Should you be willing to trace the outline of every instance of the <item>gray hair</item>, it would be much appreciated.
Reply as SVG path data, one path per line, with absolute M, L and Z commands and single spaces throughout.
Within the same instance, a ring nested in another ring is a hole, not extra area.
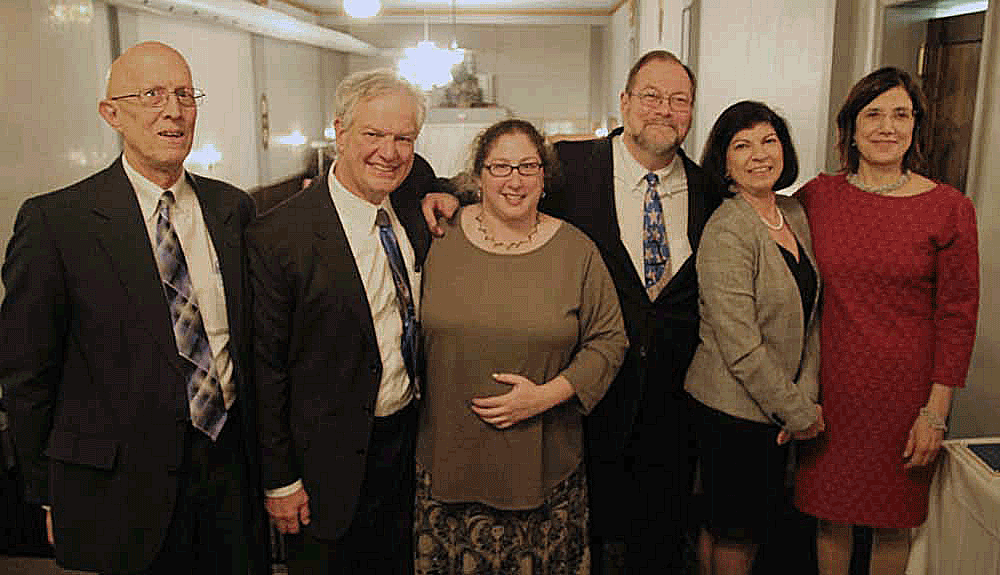
M 355 111 L 358 104 L 388 93 L 400 92 L 410 95 L 413 99 L 417 109 L 417 126 L 418 132 L 422 126 L 426 111 L 424 94 L 412 84 L 390 69 L 382 68 L 373 70 L 356 72 L 344 78 L 338 86 L 336 92 L 336 98 L 335 117 L 345 130 L 350 129 Z

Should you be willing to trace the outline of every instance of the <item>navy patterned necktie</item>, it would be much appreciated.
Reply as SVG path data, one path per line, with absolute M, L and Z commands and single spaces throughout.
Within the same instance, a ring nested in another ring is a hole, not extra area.
M 646 174 L 644 178 L 647 183 L 647 187 L 644 198 L 643 218 L 644 222 L 643 245 L 644 275 L 644 284 L 650 301 L 655 300 L 669 280 L 669 270 L 670 260 L 661 201 L 657 191 L 658 183 L 658 176 L 652 172 Z
M 176 233 L 171 222 L 171 210 L 174 204 L 173 192 L 167 190 L 162 195 L 158 204 L 155 238 L 156 245 L 155 254 L 159 272 L 169 307 L 177 349 L 184 362 L 187 379 L 186 389 L 192 425 L 207 434 L 214 441 L 218 436 L 227 418 L 226 408 L 207 335 L 193 289 L 186 260 Z
M 420 358 L 420 326 L 415 314 L 415 308 L 408 276 L 403 258 L 387 212 L 382 207 L 376 213 L 376 224 L 379 229 L 380 239 L 387 258 L 395 286 L 398 307 L 403 327 L 401 350 L 407 372 L 410 378 L 416 397 L 420 398 L 420 371 L 417 363 Z

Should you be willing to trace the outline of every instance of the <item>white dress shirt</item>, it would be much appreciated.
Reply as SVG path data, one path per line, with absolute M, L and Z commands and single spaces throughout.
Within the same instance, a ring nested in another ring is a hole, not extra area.
M 416 313 L 419 318 L 420 274 L 415 268 L 413 248 L 387 197 L 380 205 L 373 204 L 349 191 L 336 179 L 332 165 L 328 177 L 330 193 L 349 244 L 364 287 L 371 313 L 382 365 L 382 374 L 374 412 L 375 416 L 388 416 L 403 408 L 412 400 L 414 393 L 402 354 L 401 344 L 403 328 L 396 295 L 395 286 L 387 256 L 381 242 L 376 220 L 377 211 L 381 208 L 388 213 L 406 268 Z
M 644 197 L 647 186 L 645 175 L 649 172 L 636 161 L 626 147 L 621 136 L 612 138 L 615 204 L 622 241 L 640 278 L 644 278 L 643 233 Z M 655 172 L 659 178 L 658 191 L 661 201 L 670 258 L 670 266 L 665 272 L 670 278 L 692 254 L 687 232 L 688 222 L 688 193 L 686 176 L 682 159 L 676 154 L 673 160 L 667 167 Z
M 233 365 L 228 349 L 229 331 L 223 280 L 216 253 L 207 228 L 197 196 L 184 174 L 169 188 L 176 200 L 171 210 L 171 222 L 184 254 L 196 301 L 208 339 L 223 395 L 225 405 L 228 410 L 235 400 L 236 390 L 232 379 Z M 152 248 L 155 255 L 157 207 L 164 190 L 143 176 L 132 167 L 123 154 L 123 163 L 126 174 L 135 192 Z

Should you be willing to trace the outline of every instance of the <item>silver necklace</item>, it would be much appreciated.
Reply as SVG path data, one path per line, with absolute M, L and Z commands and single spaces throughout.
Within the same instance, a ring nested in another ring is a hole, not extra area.
M 531 242 L 539 229 L 540 221 L 540 213 L 536 212 L 535 222 L 533 227 L 525 239 L 508 242 L 497 240 L 494 236 L 490 235 L 484 224 L 482 217 L 482 211 L 473 218 L 477 223 L 477 227 L 482 236 L 484 241 L 489 242 L 493 248 L 502 248 L 508 250 L 513 250 Z
M 869 186 L 865 184 L 857 173 L 852 173 L 847 175 L 847 181 L 851 184 L 863 191 L 879 195 L 885 195 L 901 188 L 909 181 L 910 177 L 909 173 L 904 171 L 898 180 L 892 183 L 882 186 Z

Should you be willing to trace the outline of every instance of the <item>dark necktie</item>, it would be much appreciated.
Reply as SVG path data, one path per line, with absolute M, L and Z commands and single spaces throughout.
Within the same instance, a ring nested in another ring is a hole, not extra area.
M 416 397 L 420 398 L 420 371 L 418 367 L 420 339 L 420 326 L 415 314 L 415 308 L 408 276 L 403 258 L 387 212 L 380 207 L 376 216 L 376 224 L 379 229 L 380 239 L 387 258 L 395 286 L 398 307 L 403 327 L 401 350 L 407 372 L 411 380 Z
M 655 173 L 648 173 L 644 178 L 647 183 L 647 187 L 644 198 L 644 222 L 643 245 L 644 273 L 644 285 L 650 299 L 654 301 L 669 279 L 669 249 L 666 234 L 661 201 L 657 191 L 658 177 Z
M 184 254 L 171 222 L 171 210 L 174 204 L 173 192 L 167 190 L 162 195 L 158 204 L 155 238 L 156 245 L 155 254 L 159 272 L 169 307 L 175 340 L 179 354 L 184 360 L 187 378 L 186 389 L 192 425 L 216 440 L 227 418 L 227 414 L 207 335 L 197 303 Z

